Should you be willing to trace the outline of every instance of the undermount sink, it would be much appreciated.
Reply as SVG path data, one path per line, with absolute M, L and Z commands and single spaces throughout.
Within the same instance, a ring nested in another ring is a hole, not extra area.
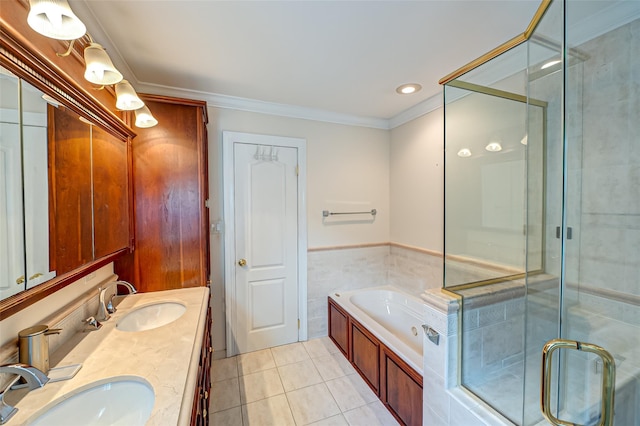
M 31 426 L 46 425 L 81 425 L 91 426 L 114 425 L 129 426 L 144 425 L 152 412 L 155 399 L 154 391 L 151 385 L 142 378 L 130 376 L 123 376 L 103 380 L 89 384 L 61 397 L 44 408 L 34 415 L 26 424 Z
M 140 307 L 127 314 L 117 322 L 116 329 L 123 331 L 142 331 L 157 328 L 170 323 L 176 320 L 184 314 L 186 307 L 182 304 L 175 302 L 161 302 Z

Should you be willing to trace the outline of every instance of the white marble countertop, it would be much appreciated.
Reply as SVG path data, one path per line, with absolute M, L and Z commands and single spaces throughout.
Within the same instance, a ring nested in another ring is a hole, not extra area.
M 48 409 L 58 398 L 88 384 L 111 377 L 132 376 L 143 378 L 153 387 L 155 398 L 154 407 L 146 425 L 189 425 L 198 369 L 207 308 L 209 303 L 209 288 L 198 287 L 137 294 L 126 296 L 108 320 L 103 322 L 101 329 L 76 334 L 51 355 L 51 368 L 81 363 L 82 367 L 74 378 L 64 381 L 47 383 L 44 387 L 29 392 L 15 406 L 19 411 L 7 422 L 9 426 L 23 424 L 32 416 Z M 173 301 L 185 305 L 186 313 L 171 323 L 154 329 L 138 332 L 126 332 L 116 329 L 116 325 L 121 318 L 136 308 L 164 301 Z

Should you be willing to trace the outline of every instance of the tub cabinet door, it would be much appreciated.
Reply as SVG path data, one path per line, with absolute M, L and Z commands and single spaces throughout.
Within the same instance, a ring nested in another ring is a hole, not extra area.
M 392 413 L 403 425 L 416 426 L 422 425 L 423 401 L 423 390 L 422 377 L 392 352 L 385 347 L 383 349 L 383 369 L 382 374 L 384 383 L 382 387 L 382 401 Z
M 351 362 L 361 374 L 361 375 L 379 397 L 380 395 L 380 342 L 363 327 L 353 319 L 351 322 Z
M 348 315 L 340 309 L 331 298 L 328 298 L 329 314 L 329 336 L 335 343 L 345 356 L 349 359 L 348 350 Z

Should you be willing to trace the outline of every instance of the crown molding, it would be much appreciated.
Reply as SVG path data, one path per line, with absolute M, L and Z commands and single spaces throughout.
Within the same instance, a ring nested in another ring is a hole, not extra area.
M 396 115 L 388 120 L 389 124 L 388 129 L 393 129 L 400 126 L 440 108 L 443 106 L 443 94 L 441 90 L 435 95 L 434 95 Z
M 173 87 L 143 82 L 139 82 L 138 87 L 144 92 L 179 97 L 191 98 L 195 97 L 206 101 L 208 106 L 279 116 L 340 124 L 353 126 L 366 127 L 387 130 L 389 129 L 389 119 L 353 115 L 306 107 L 264 101 L 194 90 Z

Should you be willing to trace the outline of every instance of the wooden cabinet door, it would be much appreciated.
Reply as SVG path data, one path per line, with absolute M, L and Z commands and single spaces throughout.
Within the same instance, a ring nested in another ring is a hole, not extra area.
M 93 193 L 95 257 L 97 259 L 130 246 L 130 220 L 128 163 L 128 147 L 127 143 L 94 126 L 92 132 L 93 184 L 94 188 Z
M 80 121 L 78 115 L 63 107 L 55 108 L 48 105 L 49 117 L 49 184 L 50 268 L 59 276 L 94 260 L 93 250 L 91 159 L 90 126 Z
M 363 327 L 352 319 L 351 326 L 351 361 L 371 387 L 378 396 L 380 395 L 380 342 Z
M 137 285 L 141 291 L 154 291 L 207 285 L 209 260 L 208 247 L 208 213 L 205 205 L 207 196 L 206 126 L 206 103 L 202 102 L 148 95 L 140 95 L 160 124 L 150 128 L 135 128 L 138 134 L 132 141 L 132 152 L 135 250 L 133 256 L 116 263 L 116 273 Z
M 385 382 L 383 396 L 382 400 L 394 415 L 398 419 L 404 424 L 410 426 L 422 426 L 423 402 L 423 394 L 422 377 L 394 354 L 386 349 L 386 346 L 383 350 L 383 373 Z
M 346 357 L 349 358 L 348 353 L 348 318 L 346 314 L 336 306 L 334 302 L 329 298 L 328 308 L 329 310 L 329 336 L 336 344 Z

